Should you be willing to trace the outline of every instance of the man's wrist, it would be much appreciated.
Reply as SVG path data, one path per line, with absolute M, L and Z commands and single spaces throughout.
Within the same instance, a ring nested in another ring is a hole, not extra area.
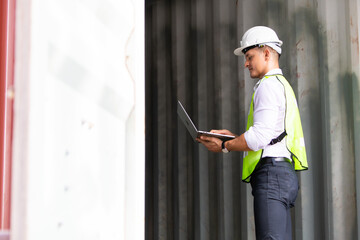
M 227 153 L 230 152 L 226 147 L 225 145 L 226 141 L 223 141 L 222 144 L 222 151 L 223 153 Z

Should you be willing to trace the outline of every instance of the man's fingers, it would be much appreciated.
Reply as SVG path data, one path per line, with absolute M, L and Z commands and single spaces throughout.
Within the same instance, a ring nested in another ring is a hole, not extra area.
M 220 134 L 229 135 L 233 135 L 230 131 L 226 129 L 221 129 L 223 130 L 212 130 L 209 132 Z
M 204 141 L 212 141 L 213 137 L 204 136 L 200 136 L 200 139 Z
M 220 133 L 221 130 L 216 130 L 214 129 L 209 132 L 213 133 Z

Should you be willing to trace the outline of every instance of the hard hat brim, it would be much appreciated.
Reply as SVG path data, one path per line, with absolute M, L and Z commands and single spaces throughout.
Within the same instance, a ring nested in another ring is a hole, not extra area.
M 244 55 L 242 51 L 244 48 L 242 47 L 238 47 L 240 48 L 236 48 L 234 51 L 234 54 L 238 56 L 240 56 Z
M 248 46 L 240 47 L 234 50 L 234 54 L 238 56 L 240 56 L 245 55 L 247 51 L 251 49 L 257 47 L 255 46 L 259 46 L 259 44 L 256 44 Z

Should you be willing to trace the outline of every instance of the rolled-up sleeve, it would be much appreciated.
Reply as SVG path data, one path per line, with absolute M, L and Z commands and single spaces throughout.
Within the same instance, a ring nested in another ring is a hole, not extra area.
M 266 79 L 259 85 L 255 92 L 253 105 L 254 107 L 253 118 L 254 116 L 254 124 L 246 131 L 244 136 L 247 143 L 248 147 L 254 151 L 262 149 L 269 144 L 271 140 L 279 136 L 279 134 L 283 131 L 284 127 L 284 123 L 283 121 L 285 113 L 285 98 L 283 86 L 277 80 L 273 81 L 270 79 Z

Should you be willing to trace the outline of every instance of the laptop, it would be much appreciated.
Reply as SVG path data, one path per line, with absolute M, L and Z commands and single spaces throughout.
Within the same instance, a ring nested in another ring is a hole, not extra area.
M 178 115 L 187 129 L 190 134 L 194 140 L 202 135 L 219 138 L 220 139 L 224 141 L 225 140 L 231 140 L 235 138 L 235 136 L 227 135 L 220 134 L 203 131 L 199 131 L 194 124 L 190 118 L 186 111 L 182 105 L 180 101 L 178 101 L 177 110 Z

